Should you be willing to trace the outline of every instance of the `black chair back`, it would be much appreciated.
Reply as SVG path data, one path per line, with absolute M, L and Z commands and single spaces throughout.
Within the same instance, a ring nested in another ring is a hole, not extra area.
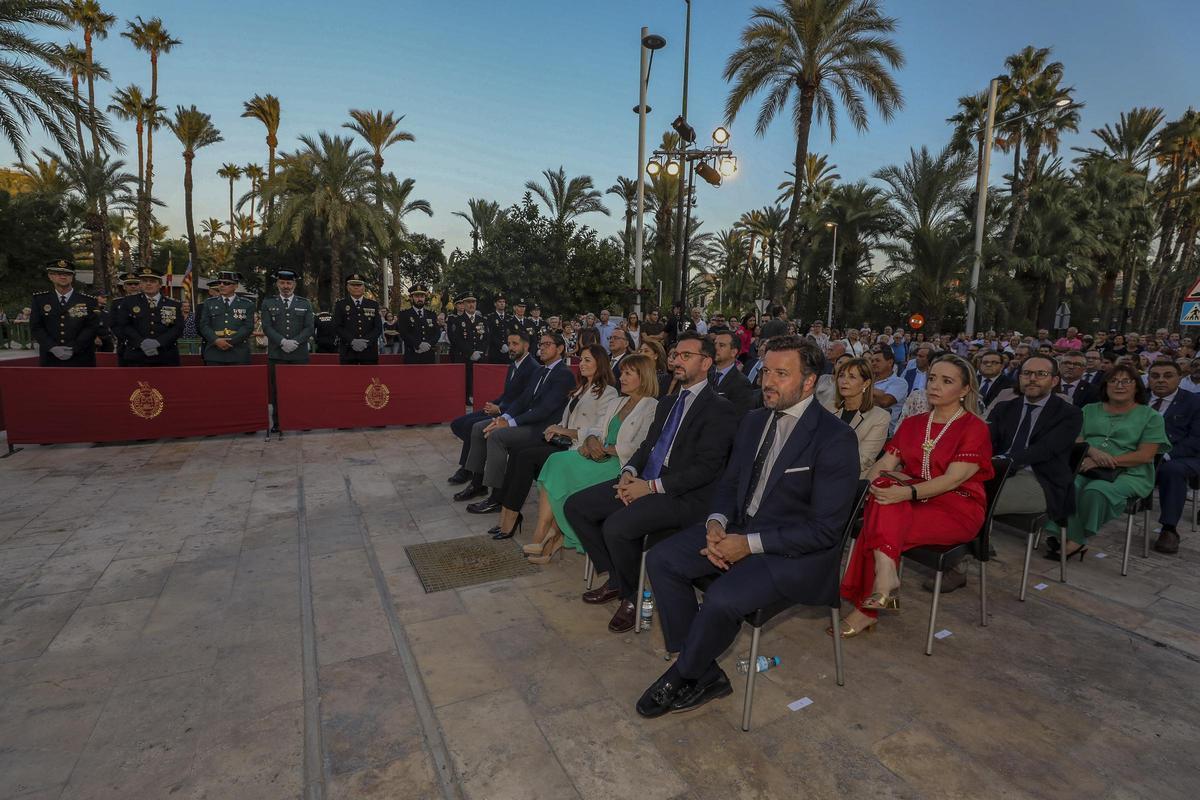
M 1078 474 L 1081 465 L 1083 460 L 1086 456 L 1089 446 L 1087 442 L 1075 442 L 1072 446 L 1069 463 L 1072 474 Z
M 974 542 L 975 557 L 981 561 L 989 561 L 991 551 L 990 536 L 995 507 L 1009 473 L 1010 460 L 1002 458 L 993 458 L 992 463 L 994 471 L 994 476 L 985 482 L 986 509 L 984 518 L 979 535 Z

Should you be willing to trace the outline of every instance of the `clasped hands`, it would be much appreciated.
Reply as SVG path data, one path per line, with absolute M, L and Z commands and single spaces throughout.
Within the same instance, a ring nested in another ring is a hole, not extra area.
M 227 350 L 232 349 L 233 345 L 228 338 L 221 337 L 214 340 L 214 345 L 222 350 Z
M 589 435 L 579 449 L 580 454 L 592 461 L 602 462 L 612 457 L 606 450 L 604 446 L 596 436 Z
M 350 344 L 352 349 L 356 352 L 362 352 L 367 349 L 369 342 L 365 339 L 357 338 L 351 340 Z
M 701 550 L 700 554 L 708 558 L 713 565 L 722 570 L 728 570 L 731 565 L 751 554 L 747 535 L 727 532 L 724 526 L 718 520 L 711 520 L 707 523 L 706 540 L 706 547 Z
M 873 480 L 869 487 L 869 491 L 877 504 L 882 505 L 889 505 L 912 500 L 912 490 L 910 486 L 899 483 L 888 486 L 877 486 Z M 879 477 L 889 478 L 893 480 L 908 480 L 907 476 L 899 473 L 882 472 Z
M 618 482 L 613 488 L 617 491 L 615 496 L 627 506 L 636 500 L 652 493 L 649 482 L 635 477 L 628 472 L 622 472 Z
M 299 344 L 295 340 L 287 339 L 281 339 L 280 346 L 281 350 L 286 353 L 292 353 L 298 348 Z
M 1117 468 L 1120 466 L 1117 461 L 1117 457 L 1095 447 L 1089 447 L 1086 455 L 1080 466 L 1080 471 L 1085 472 L 1091 469 L 1098 468 Z
M 504 418 L 498 416 L 489 423 L 484 429 L 483 434 L 486 440 L 494 430 L 510 427 L 509 422 Z

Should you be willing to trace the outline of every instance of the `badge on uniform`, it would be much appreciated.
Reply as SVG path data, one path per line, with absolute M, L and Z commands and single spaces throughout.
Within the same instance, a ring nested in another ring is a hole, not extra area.
M 134 305 L 131 310 L 131 313 L 136 314 L 140 313 L 141 309 L 140 306 Z
M 241 308 L 235 308 L 232 313 L 235 319 L 240 320 L 246 320 L 246 310 Z
M 87 306 L 84 304 L 77 304 L 70 307 L 68 314 L 73 318 L 79 319 L 87 316 L 89 312 Z
M 363 308 L 364 316 L 375 316 L 375 309 L 371 308 Z
M 176 318 L 176 309 L 172 306 L 166 306 L 161 309 L 161 318 L 163 323 L 170 324 L 174 322 Z
M 51 304 L 47 304 L 43 306 L 43 310 L 45 314 L 51 312 L 52 308 Z

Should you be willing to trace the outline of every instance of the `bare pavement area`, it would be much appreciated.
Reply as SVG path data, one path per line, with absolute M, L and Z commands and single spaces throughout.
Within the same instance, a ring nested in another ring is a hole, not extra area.
M 776 618 L 763 632 L 761 653 L 781 657 L 782 665 L 758 677 L 752 731 L 740 731 L 743 680 L 732 662 L 749 651 L 748 629 L 724 658 L 736 692 L 693 713 L 643 721 L 633 709 L 636 698 L 665 668 L 660 630 L 614 636 L 605 628 L 612 609 L 581 604 L 584 558 L 574 552 L 525 577 L 426 594 L 409 561 L 405 546 L 482 534 L 496 517 L 467 515 L 445 481 L 459 446 L 446 427 L 303 433 L 268 442 L 260 435 L 105 446 L 30 447 L 0 462 L 0 799 L 474 798 L 484 800 L 640 798 L 1194 798 L 1200 781 L 1200 537 L 1184 522 L 1181 555 L 1141 557 L 1140 529 L 1128 578 L 1119 574 L 1124 527 L 1112 523 L 1059 584 L 1056 564 L 1035 556 L 1028 601 L 1017 601 L 1025 539 L 996 528 L 997 559 L 989 569 L 990 625 L 979 627 L 978 579 L 943 599 L 933 657 L 923 653 L 929 599 L 915 572 L 906 575 L 901 614 L 885 617 L 876 633 L 845 642 L 846 685 L 836 686 L 825 610 L 799 609 Z

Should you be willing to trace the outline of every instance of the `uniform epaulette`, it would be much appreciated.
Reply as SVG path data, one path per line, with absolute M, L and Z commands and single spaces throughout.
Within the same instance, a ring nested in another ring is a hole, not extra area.
M 31 296 L 35 298 L 39 297 L 48 296 L 54 293 L 53 291 L 43 291 L 39 292 L 36 292 Z

